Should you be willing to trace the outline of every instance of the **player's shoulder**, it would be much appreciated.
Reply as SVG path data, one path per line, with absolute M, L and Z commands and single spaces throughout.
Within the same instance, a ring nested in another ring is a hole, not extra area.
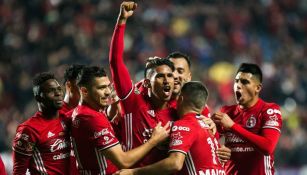
M 17 132 L 28 132 L 39 133 L 43 130 L 45 126 L 43 122 L 42 117 L 41 118 L 40 114 L 36 113 L 35 114 L 22 123 L 17 127 Z
M 275 114 L 273 113 L 281 114 L 280 110 L 280 106 L 278 104 L 270 102 L 267 102 L 262 100 L 263 107 L 262 108 L 262 112 L 264 112 L 268 114 L 268 115 Z

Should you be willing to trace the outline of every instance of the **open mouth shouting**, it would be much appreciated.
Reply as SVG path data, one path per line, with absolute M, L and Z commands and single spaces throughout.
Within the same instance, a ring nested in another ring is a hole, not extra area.
M 163 92 L 165 96 L 170 96 L 171 94 L 171 87 L 169 85 L 165 85 L 163 88 Z
M 243 100 L 241 99 L 242 97 L 242 93 L 239 91 L 235 91 L 236 100 L 239 101 Z

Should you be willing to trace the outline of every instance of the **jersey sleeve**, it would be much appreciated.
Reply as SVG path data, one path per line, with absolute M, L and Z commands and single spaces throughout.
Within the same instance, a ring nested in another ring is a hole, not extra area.
M 117 144 L 119 144 L 119 142 L 115 136 L 115 134 L 110 123 L 109 122 L 104 116 L 94 116 L 96 117 L 88 121 L 89 134 L 91 135 L 90 140 L 93 144 L 101 150 L 104 150 L 116 145 Z
M 175 122 L 173 126 L 172 125 L 170 140 L 170 148 L 169 152 L 180 152 L 184 154 L 188 154 L 187 153 L 191 147 L 196 138 L 197 137 L 195 132 L 194 132 L 192 127 L 189 126 L 189 125 L 182 122 Z
M 282 118 L 279 106 L 275 104 L 269 106 L 267 109 L 263 111 L 262 116 L 263 114 L 262 123 L 262 128 L 264 129 L 268 128 L 269 129 L 274 129 L 280 132 L 281 132 L 282 122 Z
M 130 76 L 129 72 L 123 60 L 124 44 L 124 34 L 126 25 L 116 25 L 115 28 L 112 38 L 110 46 L 110 50 L 109 57 L 111 74 L 114 82 L 115 89 L 117 94 L 120 99 L 124 99 L 132 93 L 133 87 Z
M 18 128 L 15 137 L 13 141 L 13 150 L 18 153 L 29 156 L 32 156 L 34 148 L 35 145 L 38 140 L 38 136 L 33 129 L 30 128 L 26 126 L 21 126 L 19 127 Z
M 29 167 L 29 163 L 33 153 L 35 145 L 38 140 L 38 135 L 30 128 L 26 126 L 19 126 L 17 129 L 16 135 L 13 141 L 13 170 L 14 174 L 25 174 L 25 173 Z

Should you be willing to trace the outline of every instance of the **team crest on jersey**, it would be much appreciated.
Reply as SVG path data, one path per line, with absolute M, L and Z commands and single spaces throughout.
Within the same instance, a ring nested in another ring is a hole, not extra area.
M 246 121 L 246 127 L 249 128 L 253 128 L 256 124 L 256 119 L 254 115 L 249 116 L 251 117 Z

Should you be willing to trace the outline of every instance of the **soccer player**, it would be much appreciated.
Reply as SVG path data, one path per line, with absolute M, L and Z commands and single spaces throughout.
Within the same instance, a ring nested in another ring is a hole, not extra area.
M 192 77 L 191 68 L 191 62 L 189 57 L 185 54 L 175 51 L 177 52 L 173 52 L 167 56 L 168 59 L 173 62 L 175 68 L 174 75 L 174 89 L 172 94 L 172 98 L 170 102 L 170 103 L 175 109 L 177 104 L 177 100 L 179 97 L 180 92 L 183 85 L 188 82 L 191 81 Z M 215 131 L 216 133 L 216 128 L 213 121 L 210 118 L 210 113 L 209 109 L 207 105 L 205 105 L 201 113 L 203 117 L 204 116 L 208 118 L 202 118 L 203 121 L 207 124 L 208 124 L 214 135 Z M 231 150 L 223 145 L 219 147 L 217 151 L 219 159 L 224 163 L 228 161 L 230 158 L 231 154 Z M 216 134 L 216 137 L 219 138 L 219 134 Z
M 65 123 L 66 118 L 65 114 L 59 112 L 63 103 L 63 92 L 61 87 L 55 78 L 53 74 L 47 73 L 42 73 L 35 76 L 33 80 L 33 90 L 35 99 L 38 105 L 38 111 L 26 121 L 18 126 L 14 140 L 13 147 L 13 174 L 18 175 L 25 175 L 28 168 L 31 174 L 47 174 L 51 175 L 60 174 L 69 174 L 69 168 L 70 142 L 68 132 Z
M 108 105 L 110 93 L 110 81 L 103 69 L 95 66 L 83 68 L 77 80 L 77 84 L 81 93 L 81 98 L 80 103 L 74 110 L 73 115 L 71 132 L 75 154 L 78 164 L 79 174 L 113 174 L 117 169 L 114 164 L 120 168 L 126 168 L 131 166 L 134 164 L 144 156 L 155 146 L 160 142 L 167 138 L 169 131 L 165 129 L 169 126 L 162 127 L 160 122 L 155 128 L 151 138 L 144 144 L 127 152 L 123 151 L 104 112 Z
M 79 90 L 76 84 L 76 79 L 78 75 L 78 74 L 82 69 L 84 66 L 85 65 L 73 64 L 66 69 L 64 73 L 64 79 L 65 91 L 64 102 L 61 110 L 65 113 L 70 111 L 77 106 L 79 102 L 80 96 Z
M 180 119 L 176 121 L 172 127 L 169 155 L 167 158 L 151 165 L 134 169 L 122 170 L 118 171 L 117 174 L 124 175 L 141 175 L 146 174 L 146 175 L 169 174 L 177 172 L 176 174 L 183 175 L 225 175 L 225 172 L 217 156 L 216 151 L 219 145 L 216 139 L 208 129 L 204 129 L 201 125 L 204 125 L 203 121 L 198 120 L 196 116 L 200 115 L 200 113 L 205 105 L 208 97 L 208 92 L 205 86 L 199 82 L 188 82 L 183 85 L 179 98 L 178 96 L 177 108 Z
M 256 64 L 244 63 L 240 65 L 235 78 L 234 91 L 237 104 L 230 106 L 225 106 L 221 108 L 221 112 L 218 112 L 213 115 L 213 119 L 217 124 L 221 126 L 225 133 L 225 145 L 230 148 L 232 151 L 231 159 L 227 163 L 225 167 L 228 175 L 257 175 L 274 174 L 274 151 L 279 138 L 282 125 L 281 113 L 278 105 L 274 103 L 268 103 L 259 98 L 259 94 L 262 88 L 262 71 Z
M 166 59 L 153 59 L 150 64 L 145 70 L 145 77 L 144 82 L 149 90 L 150 93 L 141 93 L 138 89 L 133 86 L 129 73 L 123 61 L 124 35 L 127 20 L 132 14 L 137 5 L 135 2 L 123 2 L 120 7 L 120 11 L 112 39 L 110 51 L 110 68 L 116 91 L 121 103 L 123 116 L 121 125 L 122 127 L 121 131 L 122 141 L 125 150 L 130 150 L 147 142 L 151 136 L 153 128 L 161 121 L 164 126 L 167 122 L 175 120 L 176 113 L 175 109 L 169 107 L 168 101 L 170 100 L 173 89 L 174 81 L 173 74 L 174 68 L 173 63 Z M 138 162 L 137 166 L 141 166 L 153 163 L 166 157 L 168 148 L 164 146 L 154 147 L 145 158 Z

